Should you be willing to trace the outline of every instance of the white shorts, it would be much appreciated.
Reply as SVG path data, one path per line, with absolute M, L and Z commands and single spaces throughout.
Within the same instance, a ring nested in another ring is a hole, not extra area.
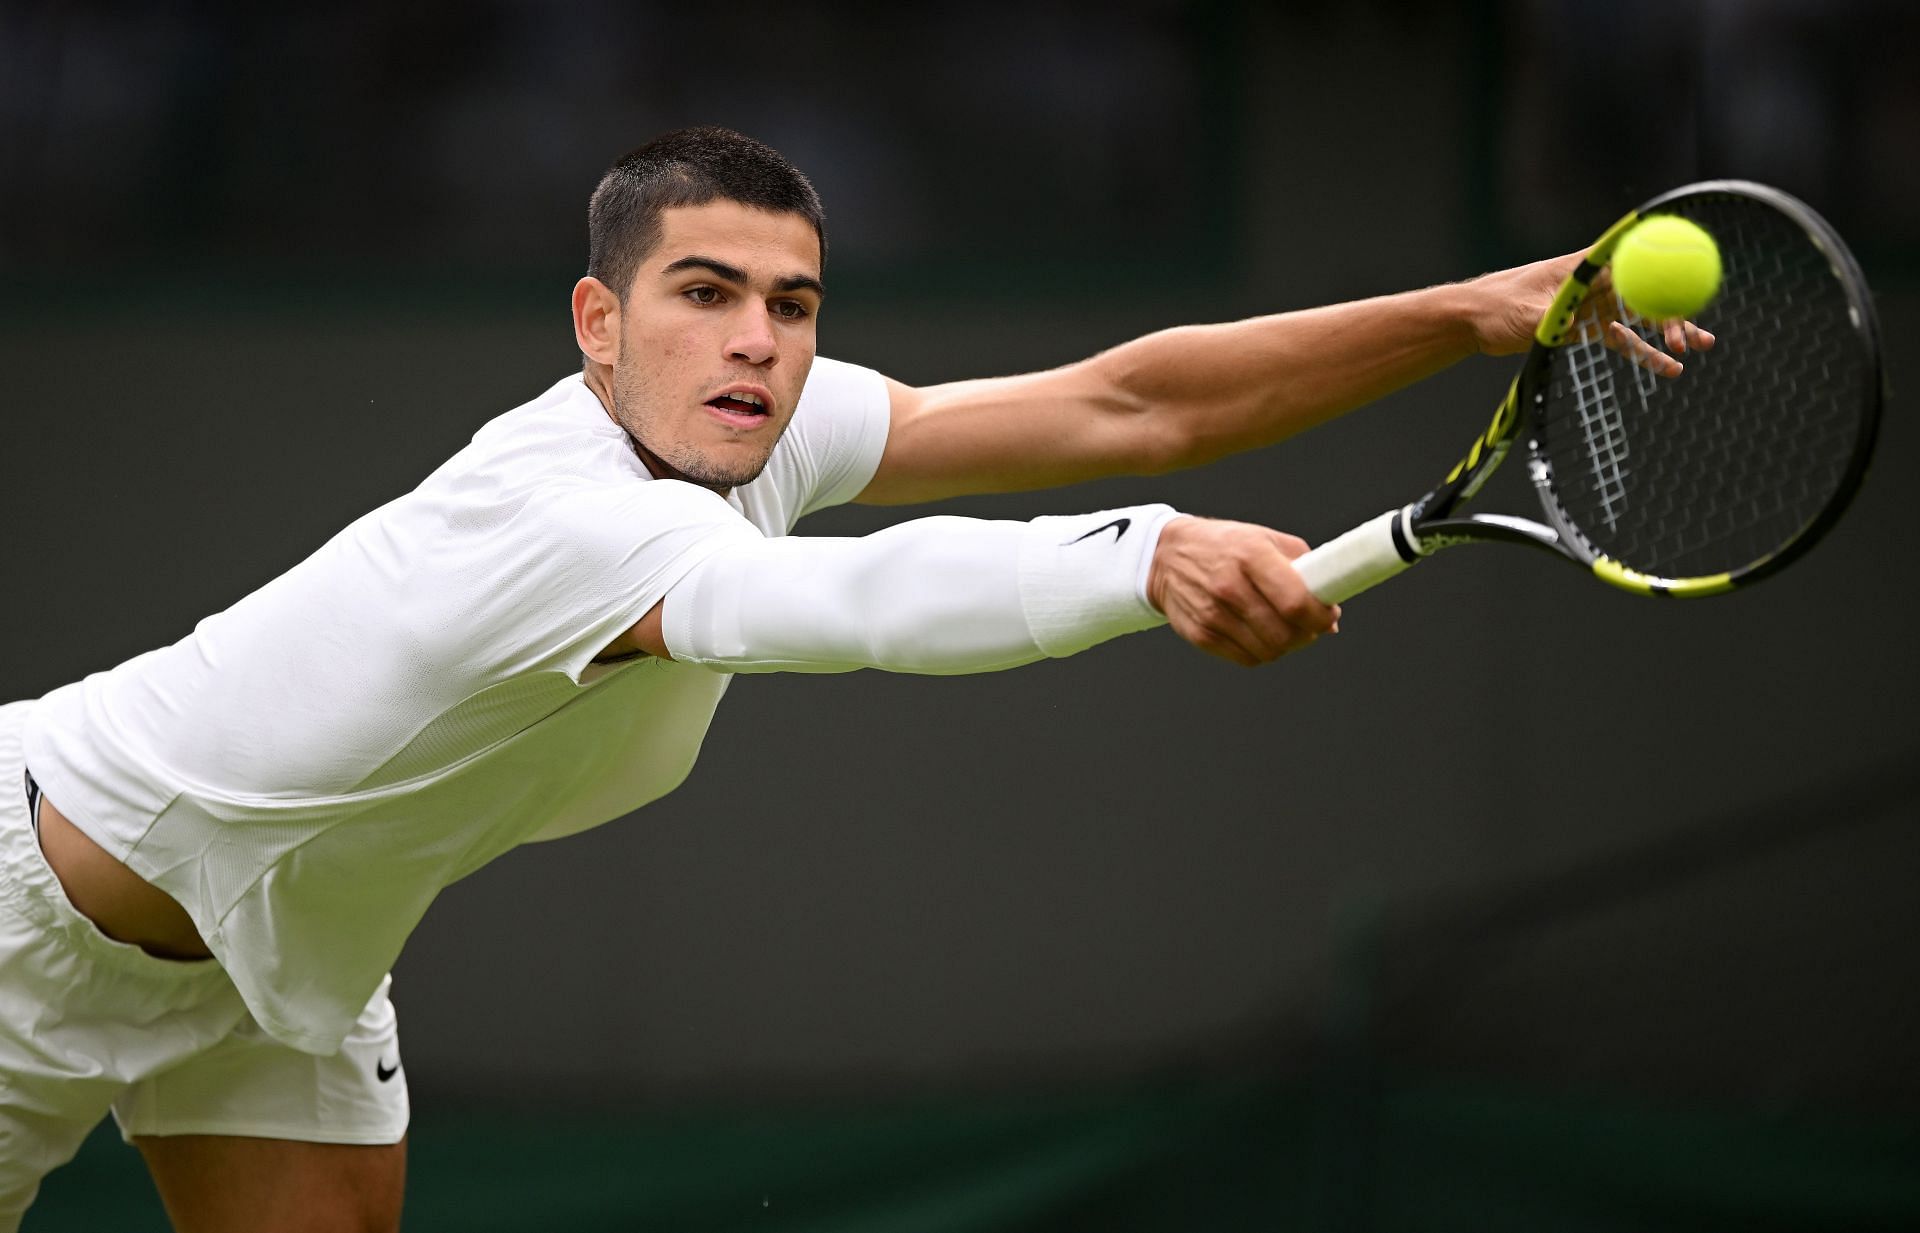
M 18 707 L 0 708 L 0 1233 L 15 1229 L 45 1174 L 72 1158 L 91 1129 L 111 1110 L 124 1136 L 210 1134 L 355 1144 L 391 1144 L 405 1136 L 409 1107 L 388 980 L 376 991 L 338 1054 L 320 1058 L 278 1043 L 260 1031 L 218 963 L 169 961 L 108 938 L 72 907 L 43 857 L 26 805 Z

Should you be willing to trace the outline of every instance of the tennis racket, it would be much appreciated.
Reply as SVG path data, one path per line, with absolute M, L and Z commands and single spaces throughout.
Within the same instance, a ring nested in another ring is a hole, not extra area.
M 1647 595 L 1693 597 L 1724 593 L 1766 578 L 1802 555 L 1834 525 L 1864 476 L 1876 436 L 1883 395 L 1878 329 L 1865 279 L 1840 238 L 1812 209 L 1783 192 L 1750 182 L 1723 180 L 1688 185 L 1655 198 L 1609 227 L 1560 287 L 1507 394 L 1486 429 L 1436 488 L 1306 553 L 1292 563 L 1316 597 L 1336 604 L 1379 584 L 1442 548 L 1478 542 L 1522 544 L 1562 556 L 1616 587 Z M 1688 353 L 1678 377 L 1655 377 L 1643 360 L 1663 339 L 1664 324 L 1639 318 L 1619 305 L 1604 274 L 1617 241 L 1641 218 L 1653 213 L 1677 215 L 1703 226 L 1719 246 L 1723 270 L 1720 292 L 1697 322 L 1718 337 L 1713 350 Z M 1528 472 L 1545 519 L 1463 511 L 1523 435 L 1528 443 Z M 1635 345 L 1607 332 L 1616 319 L 1632 329 Z

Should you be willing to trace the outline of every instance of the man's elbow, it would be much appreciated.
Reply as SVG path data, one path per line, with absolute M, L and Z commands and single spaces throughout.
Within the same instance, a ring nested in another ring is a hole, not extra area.
M 1152 477 L 1190 468 L 1208 460 L 1193 432 L 1175 416 L 1162 411 L 1149 413 L 1131 425 L 1129 447 L 1125 470 L 1130 474 Z
M 1203 430 L 1208 418 L 1174 400 L 1150 401 L 1141 399 L 1115 415 L 1120 422 L 1119 435 L 1124 443 L 1118 447 L 1122 457 L 1121 471 L 1139 476 L 1159 476 L 1212 462 L 1232 452 L 1232 444 L 1209 435 Z
M 1157 476 L 1199 465 L 1219 457 L 1224 451 L 1211 447 L 1199 428 L 1206 418 L 1155 384 L 1129 360 L 1137 359 L 1124 348 L 1095 357 L 1100 379 L 1096 399 L 1109 434 L 1107 448 L 1114 472 L 1143 476 Z

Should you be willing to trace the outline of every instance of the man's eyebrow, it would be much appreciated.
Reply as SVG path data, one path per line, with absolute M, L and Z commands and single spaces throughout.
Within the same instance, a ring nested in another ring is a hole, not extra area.
M 703 269 L 723 280 L 742 285 L 748 284 L 748 276 L 744 270 L 712 258 L 699 255 L 690 255 L 679 259 L 665 266 L 661 271 L 664 276 L 687 270 Z
M 670 275 L 688 270 L 705 270 L 720 279 L 741 286 L 750 286 L 750 278 L 746 271 L 716 259 L 696 254 L 680 258 L 663 267 L 661 275 Z M 775 281 L 775 291 L 809 290 L 823 299 L 826 291 L 820 280 L 808 275 L 790 275 Z
M 782 291 L 808 290 L 824 300 L 825 288 L 819 279 L 805 275 L 790 275 L 775 282 L 775 290 Z

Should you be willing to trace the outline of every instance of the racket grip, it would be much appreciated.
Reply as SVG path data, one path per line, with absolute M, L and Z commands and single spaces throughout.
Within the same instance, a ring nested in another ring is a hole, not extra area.
M 1292 565 L 1314 595 L 1327 604 L 1338 604 L 1373 587 L 1407 569 L 1420 555 L 1402 524 L 1406 510 L 1395 508 L 1368 521 L 1292 560 Z

